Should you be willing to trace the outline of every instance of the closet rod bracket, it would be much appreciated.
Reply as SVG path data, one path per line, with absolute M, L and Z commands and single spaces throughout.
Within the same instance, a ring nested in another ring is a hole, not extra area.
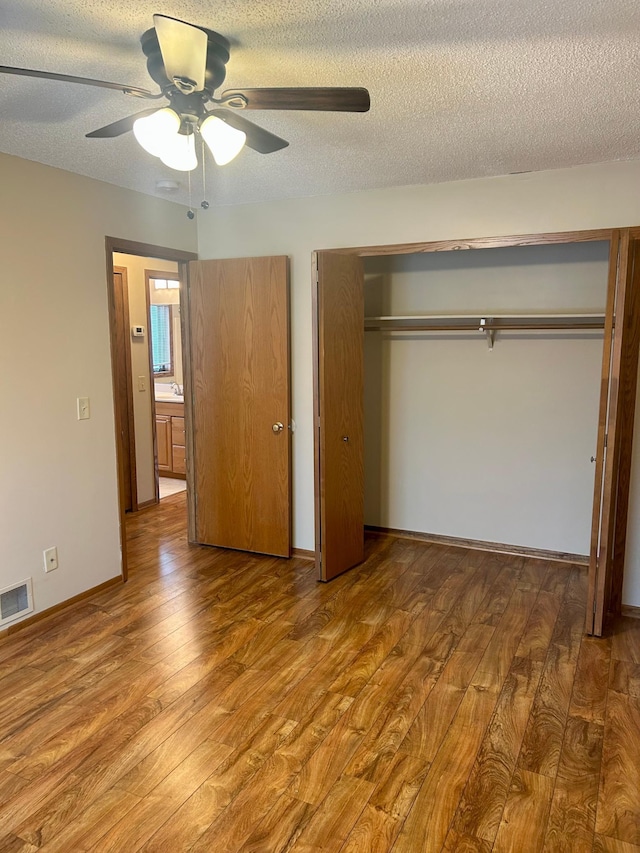
M 479 331 L 484 333 L 486 337 L 487 343 L 489 350 L 493 350 L 495 331 L 494 329 L 485 328 L 488 321 L 489 323 L 493 322 L 493 318 L 481 318 L 480 322 Z

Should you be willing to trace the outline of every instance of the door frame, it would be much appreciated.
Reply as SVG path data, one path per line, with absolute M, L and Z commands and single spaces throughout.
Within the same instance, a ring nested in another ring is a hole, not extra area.
M 113 257 L 114 252 L 144 257 L 148 257 L 177 262 L 181 283 L 186 283 L 188 274 L 188 262 L 198 258 L 196 253 L 115 237 L 105 236 L 105 242 L 109 321 L 114 406 L 116 449 L 116 471 L 118 490 L 118 507 L 121 556 L 121 573 L 124 582 L 128 577 L 128 562 L 127 558 L 125 516 L 120 498 L 122 485 L 120 481 L 120 462 L 123 451 L 116 426 L 117 422 L 118 406 L 116 390 L 112 331 L 115 323 L 112 302 L 114 264 Z M 185 386 L 185 431 L 187 446 L 191 429 L 190 408 L 187 402 L 188 377 L 185 372 L 184 378 Z M 190 464 L 187 460 L 187 489 L 190 493 L 191 477 Z M 184 314 L 183 293 L 187 288 L 181 286 L 180 292 L 181 318 Z M 154 456 L 157 455 L 154 430 Z M 188 501 L 189 518 L 191 514 Z M 184 334 L 184 321 L 182 324 Z
M 116 419 L 116 441 L 120 455 L 119 460 L 127 454 L 117 427 L 123 417 L 127 420 L 129 438 L 128 447 L 129 451 L 128 456 L 129 486 L 131 497 L 131 512 L 138 511 L 135 435 L 134 428 L 131 356 L 130 348 L 125 348 L 125 400 L 119 392 L 117 377 L 118 370 L 115 349 L 118 338 L 116 330 L 122 319 L 114 313 L 115 299 L 115 275 L 120 274 L 122 283 L 122 296 L 126 317 L 125 329 L 121 330 L 123 339 L 128 340 L 129 329 L 128 272 L 126 267 L 113 266 L 113 274 L 108 280 L 108 297 L 110 328 L 110 341 L 114 387 L 114 407 Z M 125 483 L 119 481 L 118 490 L 120 505 L 124 504 Z M 123 469 L 119 467 L 119 472 Z
M 147 325 L 147 346 L 149 381 L 151 386 L 154 377 L 153 370 L 152 332 L 151 313 L 151 303 L 150 280 L 156 278 L 169 277 L 173 280 L 178 280 L 181 284 L 187 280 L 182 277 L 180 266 L 178 263 L 178 273 L 157 270 L 145 269 L 145 298 Z M 155 505 L 160 502 L 160 474 L 158 464 L 158 447 L 156 419 L 155 389 L 151 394 L 151 421 L 154 458 Z M 180 307 L 182 310 L 182 300 L 181 291 L 185 289 L 184 283 L 180 289 L 179 300 Z M 184 386 L 184 375 L 183 377 L 183 388 Z M 173 338 L 173 329 L 171 333 Z M 168 260 L 163 258 L 160 260 Z
M 622 609 L 622 595 L 627 529 L 640 338 L 640 230 L 624 229 L 621 233 L 619 251 L 615 268 L 612 248 L 609 289 L 610 314 L 607 318 L 607 327 L 611 327 L 611 356 L 609 366 L 603 362 L 602 389 L 600 407 L 597 457 L 602 461 L 596 476 L 590 561 L 590 580 L 588 593 L 586 627 L 588 633 L 601 636 L 609 613 L 620 614 Z
M 589 608 L 595 608 L 595 599 L 604 610 L 620 611 L 626 538 L 626 528 L 631 466 L 633 422 L 637 373 L 637 352 L 635 375 L 633 369 L 633 346 L 627 344 L 626 349 L 631 353 L 619 381 L 623 385 L 621 438 L 608 466 L 609 472 L 598 495 L 598 478 L 594 492 L 594 526 L 596 513 L 596 502 L 608 500 L 613 507 L 613 525 L 615 544 L 612 569 L 605 583 L 597 572 L 607 571 L 607 567 L 600 569 L 594 555 L 594 537 L 592 533 L 592 555 L 589 579 Z M 367 257 L 509 247 L 605 241 L 611 246 L 618 243 L 629 245 L 629 240 L 640 240 L 640 226 L 627 228 L 612 228 L 451 240 L 316 250 L 313 255 L 313 291 L 322 285 L 318 272 L 318 258 L 323 254 L 344 254 Z M 314 496 L 316 531 L 316 567 L 320 579 L 319 548 L 321 513 L 319 438 L 317 425 L 321 404 L 319 381 L 319 365 L 314 362 L 321 357 L 317 349 L 318 325 L 317 300 L 314 296 L 313 305 L 314 364 L 314 449 L 315 461 Z M 608 293 L 607 304 L 607 318 L 612 346 L 621 347 L 622 326 L 627 323 L 627 317 L 614 329 L 614 304 Z M 623 292 L 626 288 L 626 256 L 612 272 L 610 259 L 609 294 L 613 285 L 619 289 L 619 278 L 624 275 Z M 639 296 L 631 300 L 634 313 L 630 322 L 633 327 L 626 338 L 637 342 L 640 324 Z M 601 421 L 603 404 L 606 412 L 611 388 L 609 376 L 605 387 L 604 367 L 601 389 Z M 587 614 L 586 631 L 593 633 L 593 617 Z M 598 436 L 604 444 L 604 429 L 599 429 Z M 600 471 L 604 470 L 604 460 L 599 458 Z M 605 349 L 607 344 L 607 328 L 605 328 Z M 618 377 L 614 376 L 612 381 L 617 385 Z

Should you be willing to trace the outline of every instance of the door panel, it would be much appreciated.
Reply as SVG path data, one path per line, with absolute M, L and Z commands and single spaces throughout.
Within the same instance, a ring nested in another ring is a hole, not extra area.
M 189 264 L 189 348 L 192 406 L 194 503 L 195 509 L 195 540 L 200 543 L 282 556 L 290 556 L 291 511 L 290 355 L 289 350 L 288 259 L 284 257 L 195 261 Z
M 603 634 L 607 612 L 620 610 L 626 536 L 631 448 L 634 418 L 640 332 L 640 244 L 630 239 L 629 231 L 624 231 L 620 237 L 615 233 L 612 239 L 605 333 L 596 466 L 586 625 L 587 632 L 599 636 Z
M 129 326 L 128 292 L 126 272 L 123 268 L 116 268 L 113 273 L 112 308 L 113 325 L 112 332 L 112 357 L 114 376 L 114 388 L 120 493 L 120 498 L 123 512 L 137 510 L 136 466 L 135 461 L 135 442 L 133 426 L 133 404 Z
M 155 418 L 156 430 L 157 458 L 158 471 L 172 471 L 171 449 L 172 447 L 171 434 L 171 417 L 157 413 Z
M 631 240 L 629 256 L 629 270 L 628 274 L 620 372 L 619 401 L 621 426 L 619 433 L 619 460 L 617 466 L 616 506 L 615 527 L 613 543 L 613 562 L 610 583 L 609 610 L 615 613 L 620 613 L 622 605 L 622 589 L 627 529 L 633 440 L 637 390 L 638 366 L 640 351 L 640 240 Z
M 362 262 L 359 256 L 317 253 L 317 284 L 314 308 L 316 383 L 316 525 L 316 561 L 320 580 L 327 581 L 362 561 L 364 557 L 364 438 L 363 434 L 364 408 L 364 279 Z

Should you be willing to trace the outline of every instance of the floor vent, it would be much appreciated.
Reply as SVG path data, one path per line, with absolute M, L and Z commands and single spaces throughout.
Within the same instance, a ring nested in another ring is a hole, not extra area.
M 0 591 L 0 626 L 33 611 L 33 605 L 32 582 L 30 577 L 24 581 L 15 584 Z

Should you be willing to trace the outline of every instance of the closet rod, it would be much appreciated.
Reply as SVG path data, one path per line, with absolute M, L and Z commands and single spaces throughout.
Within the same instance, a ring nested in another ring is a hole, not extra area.
M 577 330 L 604 329 L 605 314 L 505 315 L 487 314 L 455 316 L 451 315 L 393 316 L 365 317 L 365 330 L 416 331 L 459 331 L 554 330 Z

